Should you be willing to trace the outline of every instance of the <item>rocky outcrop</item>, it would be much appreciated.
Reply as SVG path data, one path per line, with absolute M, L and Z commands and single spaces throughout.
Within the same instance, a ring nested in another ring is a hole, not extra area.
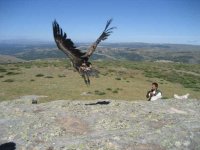
M 0 103 L 0 146 L 10 142 L 16 144 L 16 149 L 23 150 L 27 149 L 42 150 L 64 150 L 81 149 L 85 150 L 90 149 L 95 150 L 99 149 L 118 150 L 150 150 L 187 149 L 200 149 L 200 101 L 195 99 L 185 100 L 177 100 L 173 99 L 165 100 L 160 100 L 152 102 L 146 101 L 134 101 L 104 100 L 85 101 L 79 100 L 74 101 L 70 100 L 60 100 L 46 103 L 32 104 L 32 96 L 19 98 L 18 100 L 6 101 Z

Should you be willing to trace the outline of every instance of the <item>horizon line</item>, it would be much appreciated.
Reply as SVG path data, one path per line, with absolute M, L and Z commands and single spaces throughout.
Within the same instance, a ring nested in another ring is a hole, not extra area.
M 21 40 L 22 41 L 26 42 L 21 44 L 36 44 L 36 42 L 40 42 L 37 44 L 49 44 L 54 43 L 54 40 L 50 40 L 36 39 L 26 39 L 20 38 L 22 39 L 0 39 L 0 44 L 20 44 Z M 106 42 L 107 41 L 100 43 L 100 45 L 107 44 L 129 44 L 133 43 L 150 44 L 161 44 L 178 45 L 187 45 L 200 46 L 200 44 L 196 43 L 198 44 L 192 43 L 182 43 L 166 42 L 150 42 L 134 41 L 121 42 L 119 41 L 112 41 Z M 74 44 L 78 43 L 77 44 L 81 43 L 86 44 L 90 44 L 94 42 L 86 41 L 82 42 L 84 41 L 80 42 L 74 42 Z

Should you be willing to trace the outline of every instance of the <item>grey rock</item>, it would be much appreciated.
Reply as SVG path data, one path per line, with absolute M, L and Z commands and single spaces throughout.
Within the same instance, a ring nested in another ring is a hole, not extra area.
M 16 143 L 16 148 L 20 150 L 22 149 L 61 150 L 78 149 L 83 150 L 92 149 L 113 150 L 152 150 L 179 150 L 200 149 L 200 100 L 191 99 L 185 100 L 178 100 L 174 99 L 162 100 L 152 102 L 144 101 L 127 101 L 111 100 L 107 99 L 90 101 L 80 100 L 61 100 L 44 103 L 40 103 L 36 105 L 32 105 L 31 102 L 32 98 L 38 97 L 34 95 L 32 96 L 25 96 L 16 100 L 0 102 L 0 144 L 11 142 Z M 101 101 L 109 101 L 108 105 L 99 105 Z

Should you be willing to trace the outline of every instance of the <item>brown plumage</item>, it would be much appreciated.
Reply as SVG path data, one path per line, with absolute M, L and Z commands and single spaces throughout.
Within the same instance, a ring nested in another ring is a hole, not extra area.
M 89 76 L 98 74 L 96 70 L 91 68 L 91 67 L 91 63 L 89 62 L 88 61 L 90 57 L 93 53 L 100 42 L 106 40 L 108 37 L 112 32 L 112 30 L 116 27 L 113 27 L 109 28 L 110 23 L 111 25 L 112 19 L 109 20 L 108 20 L 105 28 L 102 33 L 96 41 L 91 45 L 87 51 L 88 52 L 83 52 L 80 50 L 76 48 L 76 47 L 70 38 L 68 38 L 66 33 L 63 32 L 59 25 L 55 20 L 52 25 L 53 27 L 53 32 L 54 38 L 58 48 L 67 55 L 72 63 L 74 68 L 81 74 L 85 81 L 85 83 L 89 85 L 90 83 Z M 85 63 L 87 65 L 90 65 L 90 66 L 88 66 L 89 70 L 84 70 L 80 69 L 84 67 L 81 66 Z

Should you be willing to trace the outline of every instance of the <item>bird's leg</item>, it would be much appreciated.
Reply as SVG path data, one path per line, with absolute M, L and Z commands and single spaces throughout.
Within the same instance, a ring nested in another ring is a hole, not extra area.
M 87 82 L 89 86 L 90 84 L 90 80 L 88 74 L 87 76 Z
M 82 76 L 86 85 L 88 85 L 88 81 L 87 81 L 85 72 L 83 72 Z
M 90 85 L 90 81 L 88 71 L 86 71 L 87 82 L 89 86 Z

